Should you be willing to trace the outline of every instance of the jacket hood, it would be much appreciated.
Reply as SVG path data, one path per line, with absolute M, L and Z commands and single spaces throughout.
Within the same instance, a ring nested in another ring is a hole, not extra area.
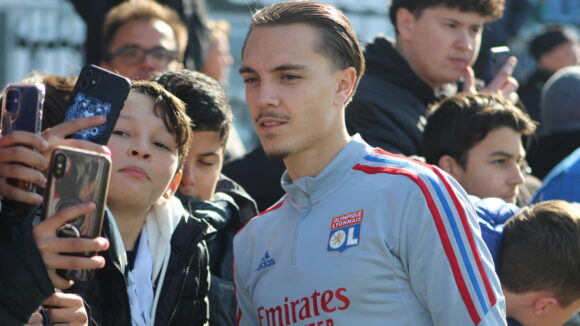
M 456 93 L 456 85 L 452 84 L 448 84 L 437 90 L 434 90 L 415 73 L 409 64 L 398 51 L 394 46 L 394 41 L 386 38 L 383 36 L 379 36 L 371 43 L 367 44 L 365 51 L 366 71 L 380 76 L 384 79 L 394 84 L 410 90 L 425 103 L 430 103 L 435 101 L 441 96 L 448 96 Z

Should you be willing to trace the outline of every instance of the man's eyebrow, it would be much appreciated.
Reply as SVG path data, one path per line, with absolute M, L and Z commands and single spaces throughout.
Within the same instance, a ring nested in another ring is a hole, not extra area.
M 503 151 L 496 151 L 491 153 L 490 152 L 490 156 L 500 156 L 508 158 L 511 158 L 515 156 L 511 154 Z
M 283 64 L 272 69 L 272 72 L 277 72 L 291 70 L 306 70 L 310 68 L 306 65 L 294 64 Z M 241 74 L 248 73 L 257 73 L 254 69 L 247 66 L 242 66 L 239 70 L 240 75 Z

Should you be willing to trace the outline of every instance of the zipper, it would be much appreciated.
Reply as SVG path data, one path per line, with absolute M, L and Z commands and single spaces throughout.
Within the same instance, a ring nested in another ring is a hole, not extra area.
M 168 321 L 165 325 L 170 325 L 174 319 L 184 291 L 187 278 L 189 275 L 190 269 L 194 256 L 195 256 L 193 250 L 197 250 L 197 245 L 203 240 L 203 236 L 206 230 L 201 230 L 195 237 L 195 242 L 190 246 L 189 255 L 189 260 L 186 266 L 185 273 L 183 277 L 181 282 L 181 286 L 178 294 L 175 307 L 173 307 L 173 310 Z M 158 284 L 158 290 L 162 291 L 163 287 L 163 283 L 159 286 Z M 198 227 L 203 227 L 203 224 L 198 224 Z M 200 286 L 202 282 L 200 278 Z M 155 321 L 153 321 L 153 325 L 155 325 Z M 202 268 L 199 265 L 198 268 Z M 161 292 L 158 294 L 161 296 Z M 169 258 L 171 258 L 171 253 Z M 169 268 L 169 265 L 166 267 Z M 162 281 L 165 282 L 165 280 Z
M 305 213 L 301 214 L 294 230 L 294 233 L 292 243 L 291 261 L 290 266 L 294 266 L 296 262 L 296 256 L 298 237 L 300 229 L 300 227 L 304 220 L 310 213 L 312 209 L 312 204 L 311 199 L 310 192 L 308 188 L 308 183 L 305 183 L 306 188 L 305 197 L 307 198 L 308 204 L 307 209 Z

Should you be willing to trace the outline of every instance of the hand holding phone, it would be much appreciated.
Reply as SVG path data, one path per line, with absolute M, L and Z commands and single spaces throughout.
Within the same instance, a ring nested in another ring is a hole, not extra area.
M 57 231 L 57 235 L 61 237 L 80 238 L 97 238 L 100 234 L 104 216 L 104 208 L 107 194 L 111 162 L 107 155 L 68 147 L 58 147 L 53 151 L 48 178 L 48 185 L 45 193 L 44 212 L 43 216 L 47 218 L 66 208 L 83 203 L 91 202 L 96 205 L 95 210 L 88 214 L 81 215 L 61 226 Z M 62 277 L 77 281 L 87 281 L 92 275 L 92 270 L 64 270 L 58 272 Z M 81 254 L 88 257 L 94 256 L 96 252 L 85 252 Z
M 42 117 L 42 112 L 45 94 L 45 89 L 44 85 L 40 83 L 30 84 L 24 84 L 10 83 L 4 90 L 2 99 L 1 118 L 1 122 L 0 126 L 2 138 L 6 137 L 17 131 L 39 134 L 41 129 Z M 19 178 L 8 178 L 6 182 L 10 185 L 31 193 L 35 191 L 35 183 L 25 179 Z M 22 161 L 12 161 L 16 164 L 22 164 Z M 14 136 L 14 138 L 18 138 L 21 134 Z M 22 146 L 26 146 L 26 144 L 16 144 Z M 29 147 L 33 150 L 36 147 Z
M 517 58 L 513 56 L 507 46 L 503 46 L 499 47 L 495 47 L 490 49 L 489 57 L 485 75 L 486 87 L 480 90 L 483 92 L 493 93 L 501 96 L 513 103 L 517 103 L 518 99 L 517 90 L 519 85 L 516 79 L 512 75 L 513 72 L 517 63 Z

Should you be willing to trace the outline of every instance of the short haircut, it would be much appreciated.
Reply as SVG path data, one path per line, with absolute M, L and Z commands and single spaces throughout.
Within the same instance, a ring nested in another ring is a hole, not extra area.
M 176 96 L 185 103 L 187 114 L 193 122 L 193 131 L 214 131 L 219 132 L 222 147 L 226 146 L 233 120 L 231 108 L 228 102 L 224 91 L 221 85 L 214 79 L 202 73 L 189 70 L 182 70 L 178 71 L 171 71 L 163 73 L 155 77 L 154 80 L 159 83 L 167 90 Z
M 422 139 L 423 154 L 428 164 L 437 164 L 442 156 L 447 155 L 451 156 L 464 169 L 468 160 L 468 151 L 487 136 L 489 132 L 501 127 L 507 127 L 523 135 L 530 135 L 536 130 L 536 123 L 523 111 L 506 100 L 496 95 L 482 93 L 474 94 L 460 93 L 433 105 L 430 109 Z
M 390 19 L 396 31 L 396 14 L 399 8 L 405 8 L 417 18 L 421 17 L 424 9 L 436 7 L 444 7 L 452 9 L 456 9 L 462 12 L 473 12 L 478 14 L 488 21 L 492 21 L 502 16 L 504 9 L 504 0 L 392 0 L 389 12 Z
M 504 229 L 500 256 L 499 277 L 503 287 L 509 291 L 518 294 L 534 291 L 544 291 L 553 293 L 561 307 L 566 307 L 580 298 L 580 279 L 579 275 L 580 257 L 580 205 L 558 200 L 539 203 L 530 207 L 524 208 L 507 222 Z
M 254 14 L 242 48 L 243 55 L 248 38 L 254 28 L 296 24 L 300 23 L 309 25 L 319 30 L 319 43 L 315 51 L 330 59 L 337 69 L 345 69 L 349 67 L 355 67 L 357 75 L 353 91 L 345 106 L 350 101 L 365 70 L 365 59 L 357 36 L 352 26 L 344 13 L 330 4 L 314 1 L 291 1 L 273 4 L 258 11 Z
M 137 1 L 127 1 L 118 5 L 109 11 L 105 18 L 103 29 L 103 39 L 102 48 L 105 60 L 110 60 L 110 46 L 113 39 L 119 29 L 126 23 L 139 20 L 148 21 L 159 20 L 168 24 L 173 30 L 178 47 L 177 51 L 178 59 L 183 62 L 188 40 L 188 31 L 177 12 L 168 7 L 151 0 L 141 0 Z
M 185 107 L 184 103 L 157 83 L 152 81 L 133 81 L 131 87 L 131 92 L 143 94 L 151 97 L 154 102 L 154 114 L 161 118 L 167 130 L 174 135 L 178 151 L 178 170 L 182 168 L 183 161 L 187 156 L 190 144 L 193 138 L 191 127 L 191 121 L 185 111 Z

